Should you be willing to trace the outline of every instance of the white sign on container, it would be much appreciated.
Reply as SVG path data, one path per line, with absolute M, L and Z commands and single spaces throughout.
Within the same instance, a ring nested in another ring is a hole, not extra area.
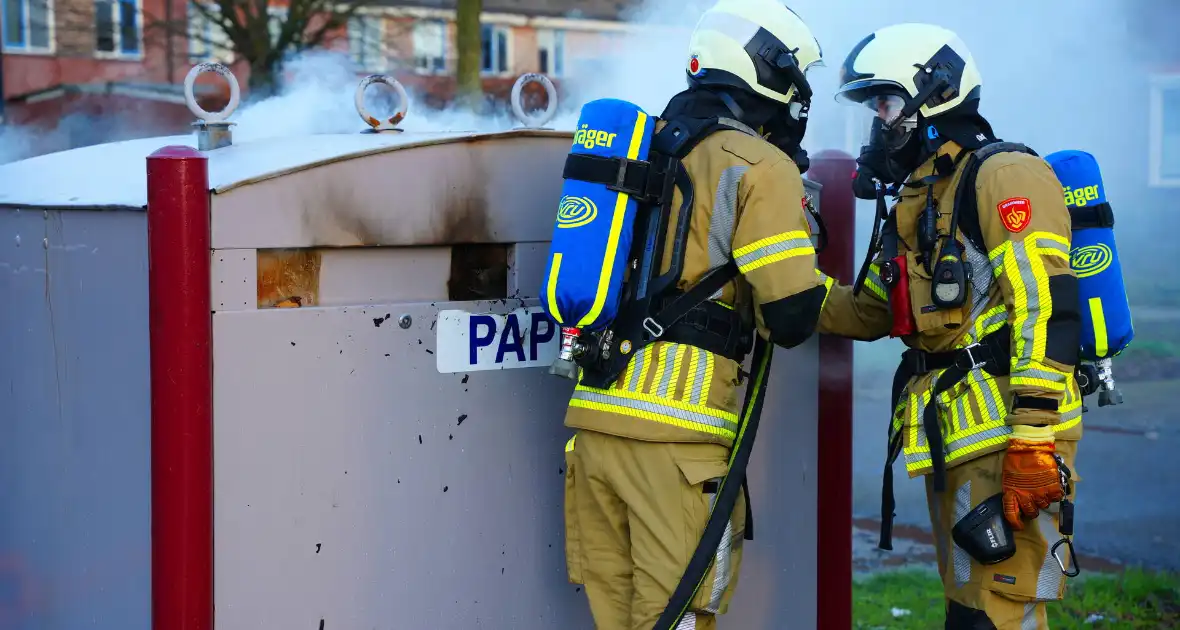
M 521 368 L 542 367 L 550 365 L 559 353 L 560 341 L 557 325 L 546 315 L 541 307 L 529 307 L 514 310 L 506 314 L 472 313 L 460 310 L 444 310 L 439 313 L 436 328 L 436 368 L 441 373 L 450 373 Z

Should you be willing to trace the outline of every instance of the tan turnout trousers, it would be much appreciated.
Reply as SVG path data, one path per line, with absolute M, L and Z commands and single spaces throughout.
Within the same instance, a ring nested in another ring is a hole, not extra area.
M 584 585 L 598 630 L 650 630 L 664 610 L 702 536 L 721 477 L 726 474 L 728 449 L 717 444 L 645 442 L 581 429 L 569 443 L 566 452 L 566 489 L 567 563 L 570 581 Z M 679 629 L 711 630 L 717 626 L 714 614 L 725 613 L 735 587 L 740 566 L 746 515 L 744 497 L 739 495 L 730 523 L 704 581 Z

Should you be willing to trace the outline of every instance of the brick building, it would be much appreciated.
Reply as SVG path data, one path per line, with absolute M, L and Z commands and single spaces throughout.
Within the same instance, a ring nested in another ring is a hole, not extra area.
M 31 139 L 18 154 L 33 154 L 126 138 L 184 132 L 193 118 L 183 103 L 182 85 L 185 75 L 196 60 L 215 59 L 231 65 L 245 89 L 249 68 L 234 59 L 224 34 L 183 0 L 0 0 L 3 39 L 2 80 L 5 119 Z M 485 91 L 494 98 L 505 98 L 518 75 L 525 72 L 543 72 L 559 81 L 582 70 L 581 61 L 609 50 L 611 41 L 630 27 L 623 21 L 628 2 L 620 0 L 484 0 L 482 22 Z M 390 72 L 424 97 L 428 104 L 443 105 L 454 96 L 456 62 L 454 0 L 366 0 L 366 4 L 341 32 L 326 43 L 326 47 L 350 54 L 359 73 Z M 203 96 L 207 109 L 218 109 L 226 95 L 213 84 Z M 285 2 L 275 2 L 271 12 L 281 20 Z M 21 157 L 10 152 L 1 159 Z

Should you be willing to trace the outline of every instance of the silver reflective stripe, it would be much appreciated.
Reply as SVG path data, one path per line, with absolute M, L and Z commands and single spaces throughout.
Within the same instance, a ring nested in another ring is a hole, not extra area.
M 1045 546 L 1045 554 L 1038 574 L 1036 596 L 1037 600 L 1053 600 L 1057 599 L 1063 576 L 1057 561 L 1051 552 L 1052 546 L 1050 535 L 1060 535 L 1054 516 L 1042 509 L 1037 519 L 1042 541 Z M 1072 558 L 1068 559 L 1072 564 Z
M 737 431 L 737 422 L 702 413 L 682 409 L 647 400 L 638 400 L 583 390 L 575 390 L 571 398 L 589 402 L 619 406 L 642 412 L 674 418 L 731 431 Z
M 1028 366 L 1032 359 L 1035 336 L 1035 328 L 1041 308 L 1039 289 L 1024 243 L 1012 241 L 1011 248 L 1015 270 L 1019 275 L 1024 286 L 1026 298 L 1026 310 L 1024 322 L 1019 332 L 1020 338 L 1024 341 L 1012 371 L 1018 371 Z
M 705 611 L 715 614 L 719 612 L 722 598 L 730 582 L 731 565 L 732 519 L 727 521 L 723 535 L 716 552 L 714 561 L 715 575 L 712 585 L 709 603 L 704 607 Z M 713 493 L 710 497 L 710 512 L 714 508 L 717 495 Z M 719 485 L 723 478 L 714 479 Z
M 794 238 L 766 245 L 749 252 L 736 257 L 735 261 L 740 268 L 745 267 L 764 258 L 778 254 L 803 249 L 814 251 L 810 238 Z
M 698 348 L 693 347 L 689 347 L 689 350 L 694 353 L 695 364 L 693 373 L 689 375 L 691 379 L 687 401 L 692 404 L 703 404 L 702 395 L 704 388 L 707 368 L 709 357 L 707 352 Z
M 974 329 L 968 338 L 966 345 L 978 341 L 985 335 L 987 331 L 1002 324 L 1007 321 L 1008 314 L 1006 309 L 1001 309 L 981 320 L 977 320 Z
M 956 411 L 958 418 L 958 426 L 960 430 L 964 431 L 968 429 L 968 410 L 966 406 L 966 395 L 960 395 L 955 402 L 956 406 Z
M 1068 246 L 1054 239 L 1044 238 L 1036 238 L 1035 243 L 1038 248 L 1052 249 L 1060 252 L 1067 257 L 1069 256 L 1069 251 Z
M 1021 626 L 1021 630 L 1038 630 L 1038 624 L 1037 615 L 1038 605 L 1035 603 L 1025 603 Z
M 1064 373 L 1058 372 L 1054 372 L 1033 368 L 1014 371 L 1011 375 L 1012 378 L 1032 379 L 1044 380 L 1056 384 L 1064 385 L 1067 377 Z
M 957 584 L 960 588 L 971 580 L 971 560 L 970 555 L 956 544 L 953 548 L 953 572 Z M 971 499 L 971 483 L 969 479 L 956 492 L 955 499 L 954 522 L 951 524 L 952 528 L 972 510 Z
M 875 268 L 877 266 L 873 265 L 867 272 L 865 282 L 880 293 L 873 292 L 878 297 L 884 296 L 887 301 L 888 291 Z
M 972 382 L 978 385 L 978 389 L 983 399 L 983 404 L 986 406 L 987 420 L 998 420 L 1001 416 L 999 402 L 996 400 L 995 395 L 990 386 L 989 380 L 984 374 L 982 369 L 977 368 L 970 373 L 969 377 Z
M 662 373 L 660 379 L 658 388 L 656 392 L 659 397 L 666 398 L 671 385 L 672 377 L 675 365 L 675 356 L 678 345 L 671 343 L 665 346 L 662 359 Z
M 973 291 L 972 300 L 972 319 L 976 319 L 985 308 L 988 300 L 993 273 L 983 273 L 983 269 L 994 271 L 987 255 L 976 248 L 969 239 L 965 239 L 965 259 L 971 265 L 972 271 L 971 287 Z
M 646 360 L 647 360 L 649 351 L 653 346 L 647 345 L 640 349 L 640 350 L 632 360 L 631 372 L 630 379 L 627 385 L 627 389 L 634 392 L 639 392 L 642 384 L 640 380 Z
M 696 614 L 692 612 L 687 612 L 675 628 L 675 630 L 696 630 Z
M 736 215 L 737 200 L 740 181 L 748 169 L 744 164 L 727 168 L 721 173 L 717 186 L 710 221 L 708 237 L 708 251 L 710 268 L 715 269 L 727 263 L 731 255 Z
M 920 447 L 927 446 L 927 438 L 925 430 L 924 419 L 925 410 L 927 405 L 926 400 L 926 395 L 920 395 L 914 397 L 913 403 L 915 404 L 916 413 L 913 419 L 916 425 L 917 435 L 916 446 Z
M 728 127 L 752 136 L 761 137 L 759 133 L 747 125 L 737 120 L 726 117 L 718 117 L 718 123 L 723 126 Z
M 1082 410 L 1080 406 L 1062 413 L 1060 418 L 1059 423 L 1064 423 L 1075 419 L 1082 415 Z
M 1012 430 L 1010 426 L 1002 425 L 997 427 L 951 441 L 947 445 L 947 453 L 953 453 L 959 450 L 981 442 L 1010 434 Z

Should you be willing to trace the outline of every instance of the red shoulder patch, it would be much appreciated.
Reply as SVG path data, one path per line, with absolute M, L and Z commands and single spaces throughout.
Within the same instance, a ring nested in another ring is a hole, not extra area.
M 999 203 L 997 207 L 1002 223 L 1007 230 L 1013 233 L 1018 233 L 1024 230 L 1030 224 L 1032 211 L 1029 199 L 1017 197 L 1007 199 Z

